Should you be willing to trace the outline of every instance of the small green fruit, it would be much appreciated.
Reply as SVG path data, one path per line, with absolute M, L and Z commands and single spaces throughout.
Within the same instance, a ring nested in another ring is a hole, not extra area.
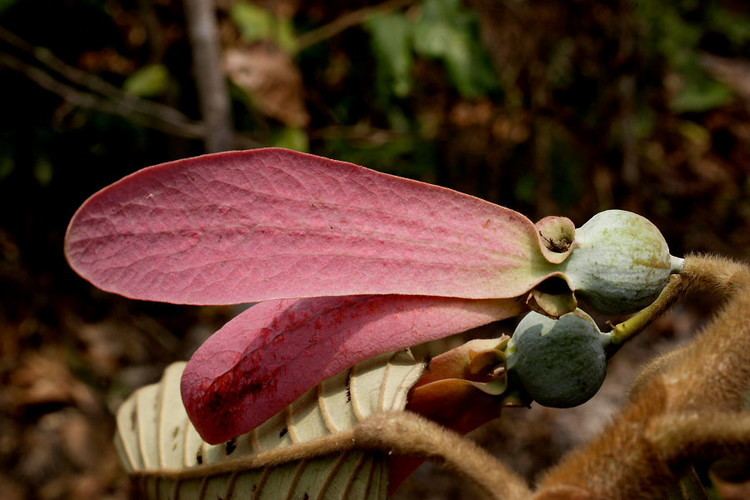
M 564 274 L 573 291 L 600 312 L 607 314 L 630 314 L 650 304 L 666 285 L 674 266 L 676 272 L 680 259 L 671 258 L 666 241 L 656 226 L 647 219 L 634 213 L 620 210 L 609 210 L 597 214 L 575 232 L 574 250 L 564 264 Z
M 507 348 L 507 366 L 510 373 L 515 375 L 529 395 L 541 405 L 562 408 L 580 405 L 592 397 L 601 386 L 606 375 L 607 364 L 604 347 L 609 341 L 609 336 L 601 333 L 593 320 L 580 309 L 555 320 L 531 311 L 518 325 Z

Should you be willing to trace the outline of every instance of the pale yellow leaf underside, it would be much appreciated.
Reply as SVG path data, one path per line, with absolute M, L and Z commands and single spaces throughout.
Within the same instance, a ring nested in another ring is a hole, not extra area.
M 138 389 L 118 410 L 115 444 L 124 467 L 130 472 L 150 499 L 202 500 L 207 499 L 383 499 L 387 494 L 388 476 L 386 459 L 382 454 L 345 449 L 327 443 L 351 430 L 356 424 L 374 413 L 405 409 L 408 391 L 424 372 L 426 359 L 463 342 L 460 336 L 373 358 L 327 380 L 301 397 L 283 411 L 252 431 L 220 445 L 210 445 L 202 440 L 188 419 L 180 397 L 179 385 L 185 362 L 174 363 L 167 368 L 160 383 Z M 316 443 L 326 452 L 315 453 Z

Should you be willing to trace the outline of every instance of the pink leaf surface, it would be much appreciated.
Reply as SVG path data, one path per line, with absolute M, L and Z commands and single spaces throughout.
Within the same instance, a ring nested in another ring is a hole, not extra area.
M 202 156 L 148 167 L 98 192 L 83 204 L 71 221 L 66 238 L 66 254 L 73 269 L 100 288 L 133 298 L 191 304 L 230 304 L 285 298 L 374 294 L 401 294 L 472 298 L 504 298 L 522 295 L 552 271 L 533 224 L 519 213 L 458 192 L 369 170 L 352 164 L 281 149 L 262 149 Z
M 202 437 L 210 443 L 218 443 L 250 430 L 277 413 L 313 386 L 359 362 L 384 352 L 394 351 L 446 336 L 519 314 L 524 306 L 516 300 L 470 300 L 451 298 L 381 295 L 267 301 L 251 307 L 221 328 L 199 348 L 186 367 L 182 381 L 182 397 L 191 420 Z

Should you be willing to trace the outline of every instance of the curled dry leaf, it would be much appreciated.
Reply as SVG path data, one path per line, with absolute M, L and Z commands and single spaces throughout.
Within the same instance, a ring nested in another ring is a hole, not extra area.
M 38 353 L 33 352 L 23 357 L 18 367 L 11 375 L 11 381 L 8 392 L 11 404 L 19 409 L 37 405 L 73 405 L 86 410 L 95 410 L 98 404 L 94 395 L 90 389 L 73 375 L 68 367 L 64 362 L 64 354 L 55 350 L 47 350 Z
M 230 79 L 249 95 L 255 105 L 261 112 L 292 127 L 305 127 L 309 121 L 309 116 L 306 110 L 304 100 L 304 89 L 301 75 L 289 54 L 271 44 L 256 44 L 248 47 L 237 47 L 226 50 L 224 58 L 224 67 Z
M 360 421 L 377 412 L 404 409 L 409 389 L 422 374 L 425 364 L 408 350 L 379 356 L 325 381 L 261 426 L 230 441 L 217 445 L 210 445 L 202 440 L 188 419 L 180 399 L 179 382 L 186 363 L 176 363 L 167 368 L 160 383 L 144 387 L 131 396 L 118 411 L 116 445 L 123 463 L 136 480 L 138 488 L 149 498 L 213 499 L 247 498 L 252 491 L 255 498 L 385 498 L 388 483 L 386 456 L 353 450 L 347 433 Z

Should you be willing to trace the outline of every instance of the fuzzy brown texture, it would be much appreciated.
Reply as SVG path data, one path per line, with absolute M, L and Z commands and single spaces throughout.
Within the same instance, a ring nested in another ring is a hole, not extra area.
M 687 282 L 687 293 L 711 294 L 720 298 L 731 297 L 717 316 L 693 342 L 654 361 L 646 366 L 634 383 L 631 397 L 635 399 L 653 378 L 660 376 L 669 396 L 669 411 L 686 411 L 702 409 L 718 409 L 739 410 L 742 404 L 742 396 L 747 389 L 750 378 L 750 324 L 745 316 L 750 307 L 750 272 L 744 264 L 713 256 L 688 256 L 682 276 Z
M 530 497 L 531 492 L 522 479 L 508 469 L 494 457 L 474 443 L 463 438 L 459 435 L 415 414 L 407 412 L 375 414 L 354 428 L 356 447 L 384 450 L 400 455 L 415 455 L 443 461 L 446 467 L 471 480 L 481 488 L 488 498 L 503 499 L 525 499 Z
M 709 411 L 666 415 L 653 419 L 646 430 L 647 438 L 653 443 L 663 460 L 668 463 L 677 463 L 698 456 L 715 459 L 727 454 L 745 451 L 750 443 L 750 412 L 732 413 Z
M 547 474 L 541 483 L 537 498 L 665 498 L 680 476 L 681 465 L 709 450 L 718 454 L 732 450 L 747 443 L 750 429 L 746 414 L 742 410 L 745 394 L 750 386 L 750 324 L 746 315 L 750 308 L 750 273 L 745 265 L 717 257 L 705 256 L 691 256 L 686 259 L 682 278 L 688 281 L 687 291 L 714 294 L 730 298 L 715 319 L 690 344 L 651 363 L 634 384 L 630 402 L 602 434 L 585 448 L 575 451 Z M 565 491 L 572 495 L 564 497 Z
M 684 268 L 680 275 L 682 287 L 681 294 L 693 293 L 704 294 L 720 299 L 725 299 L 733 294 L 737 289 L 750 281 L 750 272 L 745 264 L 721 257 L 706 255 L 691 255 L 686 258 Z M 631 388 L 631 399 L 637 395 L 645 383 L 674 365 L 681 359 L 687 358 L 686 363 L 690 363 L 691 350 L 705 350 L 702 343 L 698 346 L 693 342 L 684 347 L 670 352 L 654 360 L 644 367 Z M 695 365 L 691 368 L 692 372 L 699 365 Z M 743 319 L 741 315 L 736 319 Z M 723 334 L 717 337 L 725 337 Z M 731 303 L 725 306 L 730 307 Z
M 599 437 L 586 447 L 570 453 L 563 462 L 548 473 L 540 485 L 539 491 L 535 498 L 541 499 L 556 498 L 607 498 L 611 499 L 642 498 L 664 498 L 667 492 L 665 488 L 677 479 L 659 457 L 646 438 L 643 426 L 654 415 L 662 413 L 665 407 L 666 393 L 659 384 L 655 384 L 646 396 L 630 404 Z M 588 492 L 588 497 L 582 495 L 569 497 L 558 495 L 548 496 L 550 492 L 565 488 L 576 489 Z
M 716 294 L 721 297 L 728 297 L 736 290 L 748 282 L 749 269 L 745 263 L 722 257 L 711 255 L 695 254 L 686 256 L 683 271 L 679 274 L 690 282 L 689 290 Z

